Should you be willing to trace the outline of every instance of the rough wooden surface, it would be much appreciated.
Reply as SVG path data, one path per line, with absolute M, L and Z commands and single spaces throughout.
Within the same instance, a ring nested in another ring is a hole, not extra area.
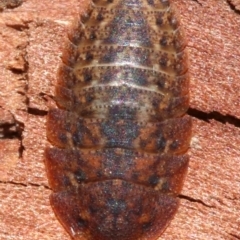
M 70 239 L 54 216 L 49 204 L 48 197 L 50 193 L 44 168 L 43 159 L 43 151 L 46 144 L 45 129 L 45 118 L 49 106 L 54 105 L 52 98 L 57 69 L 66 36 L 66 32 L 74 18 L 78 16 L 78 11 L 84 11 L 87 5 L 86 1 L 72 0 L 57 0 L 49 1 L 25 0 L 21 5 L 13 9 L 4 9 L 0 14 L 0 143 L 0 240 L 66 240 Z M 191 108 L 189 112 L 193 117 L 194 124 L 192 141 L 190 153 L 191 159 L 189 171 L 181 197 L 181 206 L 177 215 L 161 238 L 167 240 L 176 240 L 195 239 L 200 240 L 213 239 L 220 240 L 240 239 L 240 80 L 240 13 L 228 3 L 235 3 L 237 7 L 238 1 L 212 0 L 174 0 L 175 5 L 179 8 L 181 18 L 188 40 L 188 44 L 191 79 Z

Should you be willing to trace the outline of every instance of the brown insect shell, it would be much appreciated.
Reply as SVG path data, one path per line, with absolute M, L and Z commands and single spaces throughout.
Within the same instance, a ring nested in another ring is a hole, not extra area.
M 57 217 L 73 239 L 78 240 L 155 240 L 162 234 L 176 213 L 179 203 L 178 195 L 181 191 L 188 167 L 188 158 L 186 154 L 191 136 L 191 119 L 187 116 L 183 116 L 189 105 L 188 86 L 188 64 L 185 49 L 186 43 L 184 35 L 180 28 L 178 18 L 168 0 L 150 0 L 146 1 L 118 0 L 110 1 L 98 0 L 89 8 L 89 12 L 75 23 L 62 57 L 63 64 L 59 67 L 59 77 L 56 89 L 56 101 L 60 109 L 50 110 L 47 123 L 47 136 L 54 147 L 45 149 L 45 161 L 49 184 L 53 191 L 50 197 L 51 204 Z M 130 56 L 123 54 L 127 47 L 132 50 L 130 62 L 145 65 L 145 70 L 130 65 L 120 66 L 118 62 Z M 155 64 L 151 57 L 157 44 L 160 44 L 160 60 Z M 129 16 L 142 27 L 133 24 L 130 31 L 125 23 L 129 21 Z M 120 46 L 121 40 L 126 44 L 139 44 L 137 50 L 127 46 Z M 127 83 L 135 90 L 128 89 L 128 96 L 122 97 Z M 93 64 L 94 60 L 108 65 L 96 68 Z M 84 60 L 89 71 L 82 71 L 80 62 Z M 163 96 L 159 101 L 155 99 L 154 91 L 160 92 Z M 144 92 L 141 88 L 149 90 L 149 95 L 139 100 Z M 125 104 L 113 106 L 119 99 L 124 99 Z M 96 9 L 96 5 L 101 9 L 107 9 L 107 14 Z M 160 14 L 153 15 L 155 8 L 160 9 Z M 142 18 L 147 8 L 150 14 Z M 122 81 L 121 87 L 112 87 Z M 138 11 L 141 3 L 145 10 Z M 156 78 L 157 72 L 160 80 L 150 81 Z M 158 66 L 154 71 L 150 64 Z M 99 24 L 105 19 L 106 26 Z M 114 26 L 111 31 L 111 23 L 106 21 L 112 21 Z M 103 46 L 96 44 L 104 40 Z M 124 38 L 127 31 L 129 39 Z M 106 93 L 113 97 L 109 100 Z M 181 80 L 181 85 L 174 83 Z M 155 35 L 153 29 L 158 29 Z M 124 11 L 130 13 L 125 16 Z M 93 47 L 87 46 L 93 43 Z M 123 81 L 126 77 L 128 82 Z

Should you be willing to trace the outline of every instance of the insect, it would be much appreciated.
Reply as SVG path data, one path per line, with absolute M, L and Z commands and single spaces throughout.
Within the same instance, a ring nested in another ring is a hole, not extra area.
M 57 217 L 74 240 L 150 240 L 157 239 L 164 231 L 176 213 L 179 203 L 178 197 L 186 174 L 189 160 L 186 153 L 188 149 L 191 136 L 191 119 L 185 115 L 189 104 L 189 78 L 184 36 L 175 13 L 168 0 L 95 0 L 89 13 L 82 17 L 77 27 L 69 37 L 70 41 L 64 54 L 56 89 L 56 98 L 59 108 L 49 110 L 47 125 L 47 137 L 54 147 L 46 149 L 45 160 L 49 183 L 53 191 L 50 197 L 51 204 Z

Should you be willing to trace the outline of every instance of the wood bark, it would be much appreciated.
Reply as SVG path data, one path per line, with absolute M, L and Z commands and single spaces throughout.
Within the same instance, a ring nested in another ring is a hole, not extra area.
M 67 31 L 76 17 L 86 10 L 89 2 L 85 0 L 57 0 L 49 1 L 26 0 L 18 7 L 9 9 L 7 4 L 3 5 L 0 17 L 0 151 L 0 239 L 5 240 L 71 240 L 55 217 L 49 203 L 48 197 L 51 191 L 48 186 L 43 159 L 43 152 L 47 143 L 45 125 L 48 108 L 55 105 L 53 99 L 58 67 L 61 61 L 61 56 L 67 37 Z M 240 13 L 232 4 L 239 5 L 238 1 L 212 0 L 172 0 L 179 11 L 181 19 L 188 41 L 189 63 L 191 78 L 191 84 L 190 88 L 191 100 L 189 113 L 193 119 L 193 134 L 190 152 L 191 159 L 189 170 L 181 196 L 181 205 L 176 216 L 160 239 L 175 240 L 196 239 L 201 240 L 212 239 L 221 240 L 240 239 L 240 80 Z

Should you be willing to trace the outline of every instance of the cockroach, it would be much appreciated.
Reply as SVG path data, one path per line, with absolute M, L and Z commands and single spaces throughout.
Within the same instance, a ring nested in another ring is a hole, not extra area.
M 179 205 L 179 195 L 186 175 L 189 159 L 187 153 L 191 136 L 191 118 L 185 114 L 189 106 L 189 79 L 185 37 L 175 10 L 169 0 L 94 0 L 89 12 L 83 16 L 71 34 L 62 59 L 56 87 L 56 95 L 57 109 L 50 109 L 47 122 L 47 136 L 53 147 L 46 148 L 45 161 L 49 183 L 53 191 L 50 197 L 50 202 L 57 217 L 74 240 L 154 240 L 160 236 L 173 218 Z

